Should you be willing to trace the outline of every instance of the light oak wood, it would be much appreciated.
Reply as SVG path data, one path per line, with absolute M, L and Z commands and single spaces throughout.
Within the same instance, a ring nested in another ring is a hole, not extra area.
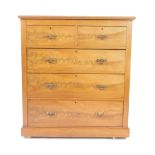
M 31 73 L 118 73 L 122 73 L 122 75 L 125 71 L 125 50 L 88 50 L 68 49 L 28 49 L 27 54 L 28 68 L 28 72 Z
M 33 47 L 42 48 L 44 47 L 49 48 L 60 47 L 62 48 L 69 47 L 71 48 L 75 46 L 75 32 L 76 30 L 74 26 L 56 26 L 50 25 L 52 26 L 27 26 L 27 47 Z
M 62 20 L 62 19 L 65 20 L 63 19 L 68 20 L 66 19 L 70 20 L 74 20 L 76 19 L 80 20 L 78 19 L 85 20 L 98 20 L 96 19 L 101 20 L 133 20 L 136 18 L 133 16 L 17 16 L 21 19 L 25 19 L 25 20 L 29 19 L 34 20 L 48 20 L 46 19 L 53 20 L 55 19 Z
M 80 126 L 84 127 L 91 126 L 122 126 L 123 103 L 124 102 L 100 101 L 63 101 L 43 100 L 36 100 L 30 99 L 32 100 L 28 100 L 29 108 L 28 113 L 29 127 L 73 127 Z
M 64 128 L 60 127 L 62 128 L 22 128 L 21 135 L 22 133 L 22 136 L 40 137 L 128 137 L 129 135 L 129 130 L 128 128 L 104 127 L 68 127 Z
M 92 100 L 97 99 L 95 100 L 116 99 L 123 99 L 124 95 L 124 75 L 98 74 L 94 74 L 90 75 L 88 74 L 28 74 L 28 97 L 30 98 L 34 98 L 38 97 L 43 98 L 59 98 L 57 99 L 64 98 L 74 98 L 82 100 Z
M 125 89 L 124 100 L 124 112 L 123 123 L 123 127 L 128 127 L 128 119 L 129 103 L 129 98 L 130 82 L 130 69 L 131 53 L 131 45 L 132 29 L 132 23 L 130 22 L 128 23 L 127 32 L 127 43 L 128 41 L 127 48 L 126 56 L 125 67 L 125 77 L 124 77 L 125 82 L 124 91 Z
M 27 127 L 27 111 L 28 113 L 27 108 L 27 72 L 26 74 L 27 70 L 27 66 L 26 53 L 26 43 L 25 45 L 26 41 L 26 21 L 22 20 L 21 23 L 21 48 L 22 54 L 21 52 L 22 66 L 22 99 L 23 115 L 23 127 Z
M 87 48 L 102 49 L 125 49 L 126 47 L 126 27 L 111 27 L 91 26 L 79 26 L 78 29 L 78 38 L 77 43 L 78 41 L 78 47 L 83 48 Z
M 22 135 L 26 137 L 128 137 L 129 135 L 128 120 L 129 100 L 130 69 L 132 21 L 135 17 L 94 17 L 40 16 L 20 16 L 21 20 L 22 42 L 22 74 L 23 108 L 23 122 Z
M 108 27 L 115 26 L 113 27 L 120 26 L 118 27 L 126 26 L 128 25 L 128 21 L 126 20 L 79 20 L 81 19 L 77 20 L 56 20 L 52 19 L 54 20 L 26 20 L 27 26 L 36 26 L 40 25 L 44 26 L 57 25 L 65 26 L 63 25 L 68 26 L 110 26 Z
M 106 49 L 110 48 L 117 49 L 125 49 L 126 45 L 126 27 L 113 27 L 89 26 L 77 26 L 77 35 L 76 32 L 76 28 L 73 26 L 58 26 L 52 25 L 50 26 L 27 26 L 27 45 L 28 47 L 47 48 L 76 48 L 74 47 L 81 48 L 95 48 L 102 49 L 102 48 Z M 77 38 L 77 40 L 74 39 Z

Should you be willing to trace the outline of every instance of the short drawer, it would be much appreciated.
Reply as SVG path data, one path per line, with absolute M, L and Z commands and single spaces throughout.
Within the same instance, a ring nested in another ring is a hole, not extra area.
M 28 59 L 28 72 L 33 73 L 124 73 L 125 65 L 125 50 L 86 50 L 66 49 L 28 49 L 28 55 L 27 53 Z
M 123 99 L 124 95 L 124 75 L 101 74 L 100 74 L 28 74 L 28 97 L 31 98 L 48 98 L 67 99 L 65 98 L 72 99 L 90 100 L 115 99 Z
M 57 26 L 51 25 L 53 26 L 27 26 L 27 47 L 50 48 L 59 48 L 74 47 L 75 45 L 75 33 L 76 31 L 75 26 Z
M 114 126 L 118 127 L 122 126 L 123 103 L 124 102 L 112 101 L 59 101 L 49 100 L 45 99 L 47 100 L 28 100 L 28 126 L 31 127 L 67 127 L 94 126 Z
M 126 47 L 126 36 L 127 38 L 126 31 L 127 33 L 126 27 L 110 27 L 92 26 L 79 26 L 78 29 L 78 47 L 83 48 L 91 48 L 102 49 L 100 48 L 107 49 L 125 49 Z

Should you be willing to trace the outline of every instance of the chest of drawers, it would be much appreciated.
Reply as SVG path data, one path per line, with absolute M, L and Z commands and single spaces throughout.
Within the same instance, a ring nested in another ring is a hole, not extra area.
M 128 118 L 129 94 L 130 70 L 131 36 L 131 30 L 133 17 L 70 17 L 42 16 L 20 16 L 21 22 L 22 44 L 22 69 L 23 103 L 23 120 L 22 135 L 27 137 L 129 137 Z

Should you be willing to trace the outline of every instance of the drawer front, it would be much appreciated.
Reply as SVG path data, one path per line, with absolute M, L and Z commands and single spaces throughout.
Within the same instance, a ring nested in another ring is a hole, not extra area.
M 124 93 L 124 75 L 100 74 L 52 74 L 29 74 L 28 77 L 28 97 L 31 98 L 60 98 L 64 99 L 68 98 L 73 99 L 87 100 L 91 100 L 114 99 L 123 99 Z
M 61 49 L 29 49 L 28 52 L 28 72 L 35 73 L 124 73 L 125 65 L 125 50 L 91 50 Z
M 126 47 L 126 27 L 111 27 L 91 26 L 79 26 L 78 29 L 78 47 L 83 48 L 94 48 L 115 49 L 125 49 Z
M 108 101 L 64 101 L 44 100 L 28 100 L 28 125 L 31 127 L 57 127 L 86 126 L 122 126 L 122 125 L 123 103 L 115 101 L 116 102 Z
M 27 46 L 30 47 L 34 47 L 43 48 L 41 47 L 50 48 L 50 47 L 55 48 L 53 47 L 59 48 L 74 47 L 75 45 L 75 33 L 76 31 L 75 26 L 27 26 Z

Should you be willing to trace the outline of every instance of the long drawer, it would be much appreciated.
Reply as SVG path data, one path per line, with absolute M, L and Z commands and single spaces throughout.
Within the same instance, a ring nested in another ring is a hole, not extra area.
M 125 67 L 125 50 L 87 50 L 67 49 L 28 49 L 27 53 L 28 57 L 27 56 L 28 66 L 28 72 L 33 73 L 124 73 Z
M 49 98 L 66 99 L 66 98 L 70 99 L 74 98 L 82 100 L 90 100 L 117 99 L 123 99 L 124 95 L 124 75 L 103 74 L 28 74 L 28 97 L 31 98 Z
M 113 101 L 75 101 L 68 101 L 40 100 L 28 100 L 28 123 L 29 127 L 64 127 L 93 126 L 122 126 L 123 102 Z

